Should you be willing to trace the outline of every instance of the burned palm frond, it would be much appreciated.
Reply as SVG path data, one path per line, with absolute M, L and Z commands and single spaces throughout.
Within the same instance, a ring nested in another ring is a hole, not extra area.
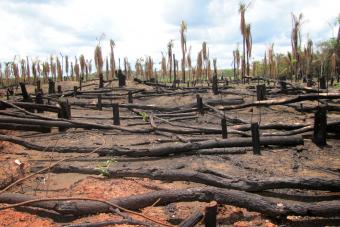
M 96 69 L 97 69 L 97 73 L 98 79 L 101 75 L 102 76 L 103 60 L 101 48 L 98 43 L 95 49 L 94 57 Z
M 57 66 L 57 71 L 58 81 L 62 81 L 63 80 L 62 76 L 63 78 L 62 66 L 60 61 L 58 57 L 56 59 L 57 64 L 56 62 Z
M 186 39 L 187 24 L 183 21 L 182 20 L 180 27 L 181 42 L 182 56 L 181 66 L 182 74 L 182 81 L 185 82 L 185 77 L 186 55 L 187 50 Z

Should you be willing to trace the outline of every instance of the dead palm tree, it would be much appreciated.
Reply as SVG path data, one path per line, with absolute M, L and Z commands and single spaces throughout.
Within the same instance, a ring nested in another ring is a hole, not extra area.
M 85 58 L 83 54 L 81 55 L 80 55 L 79 59 L 81 72 L 80 79 L 81 80 L 83 80 L 85 72 L 86 64 Z
M 26 56 L 26 67 L 27 79 L 29 83 L 30 81 L 30 68 L 28 56 Z
M 115 61 L 114 51 L 115 43 L 111 38 L 110 43 L 110 68 L 109 79 L 112 80 L 115 76 L 116 75 L 115 72 L 116 68 Z
M 296 81 L 299 77 L 300 69 L 300 63 L 301 65 L 300 58 L 300 53 L 301 39 L 301 35 L 300 30 L 301 32 L 301 27 L 302 23 L 303 15 L 301 12 L 298 17 L 292 13 L 292 23 L 291 42 L 292 50 L 293 62 L 294 68 L 293 68 Z
M 247 8 L 245 4 L 244 3 L 240 3 L 239 5 L 240 21 L 240 29 L 243 40 L 243 53 L 242 58 L 241 73 L 242 79 L 244 82 L 245 74 L 245 62 L 246 50 L 245 52 L 246 44 L 246 31 L 247 33 L 245 18 L 245 13 Z
M 168 52 L 168 65 L 169 71 L 170 83 L 172 79 L 171 73 L 172 75 L 172 71 L 173 57 L 172 51 L 173 45 L 173 40 L 170 40 L 167 46 Z
M 102 70 L 103 66 L 103 60 L 101 48 L 99 44 L 98 44 L 95 49 L 94 57 L 95 61 L 95 65 L 97 70 L 97 74 L 98 78 L 104 77 L 103 76 Z
M 187 54 L 187 65 L 189 70 L 188 72 L 189 74 L 188 77 L 190 81 L 192 67 L 191 52 L 191 47 L 190 45 L 189 50 Z
M 68 55 L 66 55 L 65 58 L 65 65 L 66 75 L 68 78 L 69 74 L 69 66 Z
M 182 20 L 180 27 L 181 40 L 182 58 L 181 64 L 182 76 L 182 81 L 185 82 L 185 75 L 186 57 L 187 47 L 186 42 L 186 38 L 187 24 L 183 21 Z
M 247 59 L 245 60 L 247 61 L 246 64 L 247 75 L 250 76 L 250 64 L 249 60 L 251 56 L 252 52 L 252 39 L 251 30 L 251 26 L 252 25 L 248 24 L 246 26 L 246 48 L 247 46 L 246 55 Z
M 57 69 L 58 81 L 62 81 L 62 67 L 59 59 L 57 56 L 56 61 L 57 66 L 56 64 Z

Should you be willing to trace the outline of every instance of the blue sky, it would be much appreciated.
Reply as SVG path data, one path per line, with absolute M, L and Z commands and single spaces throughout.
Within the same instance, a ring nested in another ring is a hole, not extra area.
M 192 57 L 194 62 L 203 41 L 208 43 L 211 58 L 217 58 L 218 67 L 230 67 L 232 60 L 232 50 L 242 41 L 239 29 L 238 0 L 110 0 L 0 0 L 0 26 L 2 30 L 0 38 L 0 62 L 11 60 L 16 55 L 23 57 L 28 56 L 45 60 L 51 54 L 55 55 L 61 53 L 72 57 L 84 54 L 86 58 L 93 58 L 93 52 L 99 36 L 104 33 L 105 37 L 101 42 L 104 54 L 107 55 L 109 50 L 109 39 L 115 40 L 116 46 L 116 56 L 123 58 L 127 56 L 133 65 L 137 58 L 148 56 L 152 56 L 157 64 L 160 60 L 162 51 L 166 53 L 166 46 L 170 39 L 174 40 L 174 50 L 179 59 L 180 55 L 179 26 L 182 19 L 188 23 L 187 40 L 187 45 L 192 47 Z M 315 43 L 336 35 L 337 28 L 333 26 L 335 19 L 340 12 L 340 0 L 253 0 L 246 13 L 246 21 L 251 24 L 253 37 L 253 59 L 262 58 L 266 47 L 275 42 L 274 51 L 286 53 L 290 48 L 291 12 L 304 14 L 304 22 L 302 28 L 302 38 L 304 42 L 307 38 L 307 33 Z

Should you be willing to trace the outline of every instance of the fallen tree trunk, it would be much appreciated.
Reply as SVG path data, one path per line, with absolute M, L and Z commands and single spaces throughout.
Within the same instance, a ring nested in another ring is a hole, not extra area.
M 0 129 L 11 130 L 29 131 L 33 131 L 46 133 L 50 132 L 51 127 L 45 127 L 37 125 L 22 124 L 8 123 L 0 123 Z
M 99 153 L 102 155 L 110 154 L 113 152 L 110 150 L 114 149 L 118 156 L 120 154 L 133 157 L 141 157 L 143 156 L 138 154 L 132 153 L 128 153 L 129 149 L 117 146 L 105 147 L 97 148 L 99 147 L 94 147 L 60 146 L 45 146 L 29 142 L 25 140 L 18 137 L 5 135 L 0 135 L 0 141 L 6 141 L 14 143 L 22 146 L 29 149 L 47 152 L 72 153 L 70 152 L 81 153 L 88 153 L 96 149 L 98 154 Z M 186 152 L 187 155 L 202 154 L 200 155 L 224 154 L 244 154 L 249 151 L 253 149 L 250 147 L 243 147 L 237 148 L 230 147 L 232 148 L 220 148 L 200 149 Z M 151 156 L 157 157 L 157 155 L 153 155 Z
M 69 120 L 53 119 L 47 120 L 39 119 L 27 118 L 5 117 L 1 116 L 0 119 L 0 123 L 14 123 L 18 124 L 37 125 L 44 127 L 51 127 L 70 128 L 74 128 L 95 129 L 105 129 L 118 130 L 130 132 L 135 133 L 148 133 L 154 130 L 150 129 L 133 128 L 113 125 L 105 125 L 93 123 L 81 122 Z
M 208 151 L 207 149 L 225 148 L 238 147 L 252 147 L 252 138 L 227 138 L 229 139 L 213 140 L 207 140 L 200 142 L 191 142 L 180 144 L 168 144 L 156 147 L 138 149 L 115 146 L 97 149 L 97 153 L 101 155 L 124 155 L 133 157 L 154 156 L 164 156 L 172 154 L 178 154 L 183 153 L 204 151 Z M 57 147 L 49 148 L 45 146 L 40 145 L 31 143 L 20 138 L 14 136 L 0 135 L 0 140 L 12 142 L 26 147 L 31 149 L 43 151 L 50 151 L 52 150 L 56 152 L 73 152 L 84 153 L 91 152 L 98 147 Z M 303 138 L 300 136 L 287 136 L 283 137 L 278 136 L 274 137 L 260 137 L 260 145 L 292 146 L 299 145 L 303 144 Z M 227 149 L 224 153 L 228 153 Z M 235 150 L 230 152 L 236 152 Z
M 226 110 L 239 109 L 256 106 L 256 107 L 265 106 L 277 105 L 281 105 L 303 101 L 309 100 L 330 99 L 340 99 L 340 93 L 320 93 L 318 94 L 308 94 L 300 95 L 293 97 L 275 99 L 267 100 L 255 101 L 252 103 L 247 103 L 238 105 L 226 106 L 219 108 L 221 110 Z
M 98 152 L 103 155 L 119 155 L 123 154 L 135 156 L 162 156 L 172 154 L 176 154 L 183 153 L 191 151 L 195 151 L 201 149 L 221 148 L 228 147 L 247 147 L 252 146 L 252 138 L 245 138 L 231 137 L 233 138 L 224 139 L 208 140 L 200 142 L 191 143 L 175 144 L 156 147 L 147 148 L 143 149 L 128 149 L 122 153 L 119 151 L 112 149 L 107 153 Z M 304 143 L 302 136 L 286 136 L 282 137 L 276 136 L 270 137 L 260 137 L 260 145 L 292 146 L 301 145 Z
M 142 178 L 149 178 L 154 180 L 173 181 L 186 181 L 204 184 L 209 186 L 213 186 L 223 188 L 233 189 L 251 192 L 257 192 L 270 189 L 281 189 L 285 188 L 304 189 L 313 190 L 340 191 L 340 180 L 338 179 L 305 178 L 295 177 L 271 177 L 263 179 L 257 179 L 253 178 L 249 179 L 224 175 L 222 176 L 191 170 L 154 169 L 149 169 L 139 168 L 135 169 L 123 168 L 111 168 L 113 167 L 107 169 L 107 176 L 110 178 L 133 177 Z M 92 174 L 97 175 L 102 174 L 100 170 L 93 168 L 79 167 L 72 165 L 65 165 L 61 166 L 56 166 L 51 170 L 55 173 L 71 173 Z
M 329 217 L 338 216 L 340 212 L 340 201 L 338 200 L 313 203 L 287 203 L 283 201 L 275 202 L 265 197 L 255 194 L 247 192 L 210 187 L 197 188 L 193 188 L 173 190 L 163 190 L 137 195 L 126 197 L 119 197 L 111 200 L 109 202 L 128 209 L 138 210 L 152 205 L 157 201 L 157 206 L 167 205 L 171 203 L 195 201 L 206 202 L 215 201 L 219 204 L 224 204 L 231 205 L 262 213 L 268 216 L 277 218 L 279 217 L 284 218 L 289 215 Z M 110 205 L 97 201 L 89 201 L 85 199 L 80 200 L 64 199 L 60 202 L 56 197 L 55 201 L 37 201 L 25 205 L 54 211 L 64 215 L 70 215 L 79 216 L 107 212 L 111 212 Z M 0 195 L 0 203 L 16 204 L 36 199 L 38 197 L 16 193 L 4 193 Z
M 45 111 L 58 113 L 61 109 L 59 106 L 48 105 L 42 104 L 33 103 L 25 102 L 15 102 L 11 104 L 13 104 L 19 107 L 30 110 L 40 110 Z M 0 102 L 0 109 L 12 108 L 13 107 L 9 105 L 5 102 Z

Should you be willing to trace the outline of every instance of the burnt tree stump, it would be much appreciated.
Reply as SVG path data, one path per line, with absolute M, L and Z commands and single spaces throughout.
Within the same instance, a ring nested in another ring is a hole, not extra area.
M 129 91 L 128 94 L 128 103 L 133 103 L 133 95 L 131 91 Z
M 55 92 L 55 82 L 51 79 L 49 79 L 48 86 L 48 93 L 50 94 L 54 94 Z
M 265 84 L 261 84 L 263 85 L 257 85 L 256 88 L 257 97 L 257 101 L 265 100 L 266 98 L 266 88 Z
M 217 209 L 217 202 L 215 201 L 211 201 L 208 206 L 205 208 L 204 223 L 206 227 L 216 227 L 216 223 Z
M 97 107 L 97 109 L 101 111 L 102 109 L 102 96 L 100 93 L 98 96 Z
M 224 139 L 228 137 L 227 133 L 227 129 L 226 118 L 225 117 L 221 119 L 222 134 L 222 138 Z
M 23 101 L 26 102 L 32 102 L 32 99 L 28 93 L 26 88 L 25 83 L 18 83 L 20 84 L 21 92 L 22 90 Z
M 126 86 L 126 74 L 125 76 L 120 68 L 118 71 L 118 81 L 119 87 L 123 87 Z
M 36 95 L 35 102 L 38 104 L 44 104 L 43 98 L 43 94 L 42 93 L 38 91 Z M 38 113 L 42 113 L 45 111 L 41 110 L 38 109 L 37 111 Z
M 215 74 L 212 78 L 212 90 L 214 95 L 217 95 L 219 93 L 218 90 L 218 79 L 216 75 Z
M 319 146 L 324 146 L 326 145 L 327 129 L 327 107 L 325 106 L 320 106 L 318 110 L 316 111 L 314 119 L 314 128 L 313 139 L 312 139 L 315 144 Z
M 196 95 L 197 103 L 197 108 L 200 114 L 201 112 L 202 116 L 204 114 L 204 110 L 203 105 L 202 96 L 201 98 L 199 94 Z
M 114 103 L 113 105 L 112 103 L 113 117 L 113 124 L 116 125 L 120 125 L 120 118 L 119 109 L 119 105 L 118 103 Z
M 252 138 L 253 154 L 256 155 L 261 155 L 260 150 L 260 143 L 259 128 L 259 124 L 256 122 L 251 124 L 251 134 Z

